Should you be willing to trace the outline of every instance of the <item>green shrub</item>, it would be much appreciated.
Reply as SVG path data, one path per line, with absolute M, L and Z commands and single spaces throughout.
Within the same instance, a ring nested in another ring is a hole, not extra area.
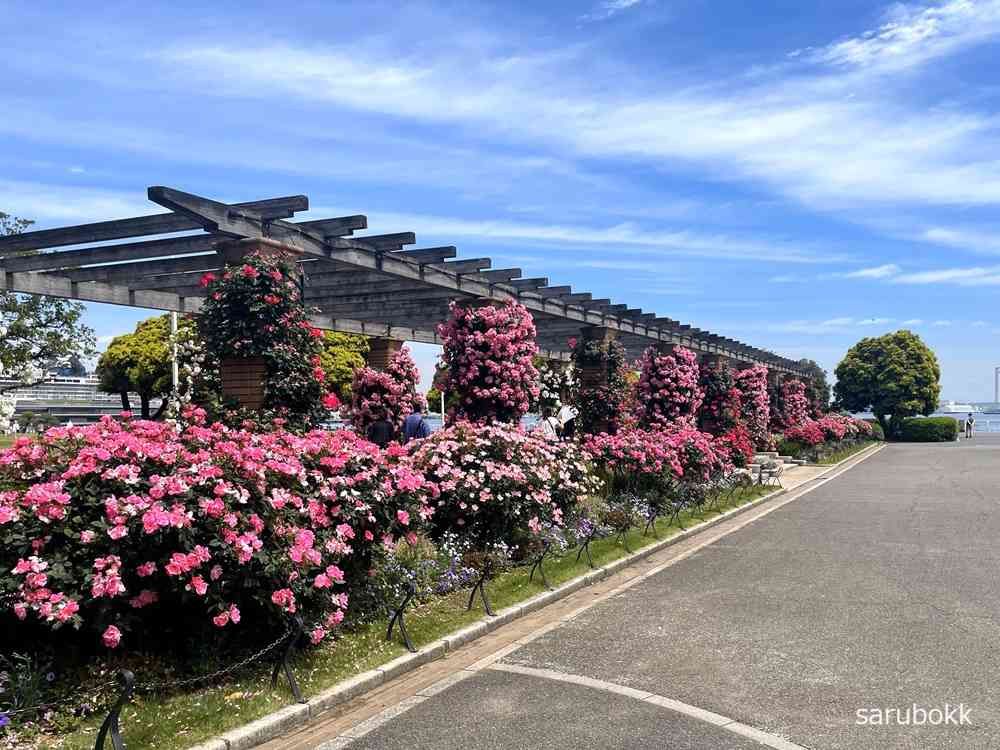
M 883 428 L 877 419 L 866 419 L 865 421 L 872 425 L 872 439 L 883 441 L 885 440 L 885 436 Z
M 808 447 L 799 441 L 783 439 L 777 443 L 777 449 L 780 455 L 786 455 L 795 458 L 800 458 Z
M 906 442 L 941 442 L 954 441 L 958 434 L 958 421 L 950 417 L 936 417 L 932 418 L 920 417 L 904 419 L 898 440 Z

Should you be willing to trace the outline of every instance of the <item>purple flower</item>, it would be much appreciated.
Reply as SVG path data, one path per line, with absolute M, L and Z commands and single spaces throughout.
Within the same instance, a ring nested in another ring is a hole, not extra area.
M 10 723 L 9 717 L 5 714 L 0 713 L 0 728 L 7 727 Z

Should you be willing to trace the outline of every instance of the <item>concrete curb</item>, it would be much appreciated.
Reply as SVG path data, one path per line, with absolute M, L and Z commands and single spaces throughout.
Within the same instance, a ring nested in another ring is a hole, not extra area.
M 886 443 L 877 443 L 829 467 L 827 471 L 790 490 L 782 488 L 662 539 L 557 587 L 520 603 L 499 611 L 495 617 L 487 617 L 425 646 L 415 653 L 405 654 L 379 667 L 352 677 L 318 694 L 303 704 L 292 704 L 195 746 L 188 750 L 246 750 L 275 738 L 291 729 L 306 724 L 329 710 L 377 687 L 383 683 L 414 670 L 427 663 L 443 658 L 450 652 L 508 623 L 562 599 L 584 587 L 602 580 L 658 552 L 783 495 L 802 489 L 831 478 L 882 449 Z M 484 662 L 493 663 L 504 654 L 486 656 Z

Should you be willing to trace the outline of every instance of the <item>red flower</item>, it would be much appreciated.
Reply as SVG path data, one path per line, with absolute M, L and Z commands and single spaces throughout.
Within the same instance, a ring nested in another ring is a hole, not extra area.
M 202 287 L 206 287 L 216 280 L 215 274 L 211 272 L 207 272 L 202 276 L 200 280 L 200 284 Z
M 263 297 L 263 301 L 267 304 L 272 305 L 278 305 L 281 301 L 280 297 L 272 294 L 268 294 Z
M 260 275 L 258 270 L 249 264 L 245 264 L 241 269 L 242 275 L 246 278 L 256 278 Z
M 330 392 L 325 395 L 322 400 L 322 403 L 325 408 L 329 410 L 335 410 L 340 406 L 341 402 L 335 393 Z

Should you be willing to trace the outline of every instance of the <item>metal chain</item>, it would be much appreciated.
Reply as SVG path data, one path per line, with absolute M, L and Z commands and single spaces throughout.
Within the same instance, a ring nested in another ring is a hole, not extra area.
M 136 692 L 144 694 L 162 692 L 184 688 L 204 682 L 211 682 L 241 670 L 265 656 L 287 640 L 294 631 L 290 626 L 285 632 L 274 641 L 238 662 L 210 673 L 189 678 L 169 681 L 158 682 L 146 685 L 136 686 Z
M 75 702 L 79 700 L 79 694 L 68 696 L 60 699 L 22 708 L 14 709 L 0 709 L 0 715 L 8 717 L 24 713 L 35 712 L 53 707 Z M 111 687 L 118 687 L 118 681 L 111 681 L 95 686 L 88 689 L 91 690 L 102 691 Z

